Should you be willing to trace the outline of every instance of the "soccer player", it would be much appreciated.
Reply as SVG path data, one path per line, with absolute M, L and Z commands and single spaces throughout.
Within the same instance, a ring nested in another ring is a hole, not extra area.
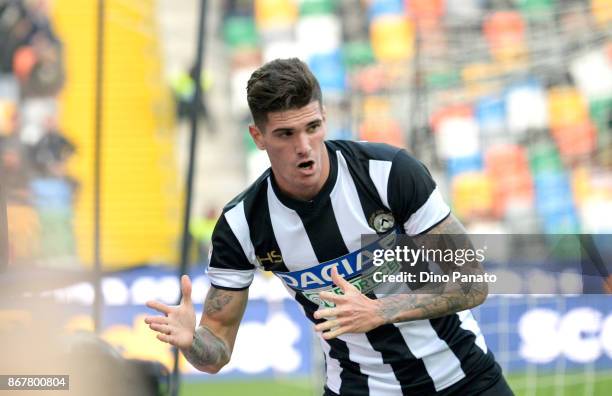
M 179 306 L 168 306 L 153 300 L 146 305 L 166 315 L 146 317 L 145 321 L 161 341 L 177 346 L 193 366 L 202 371 L 215 374 L 229 361 L 255 270 L 271 271 L 283 281 L 288 291 L 301 306 L 319 334 L 326 364 L 325 395 L 427 395 L 440 394 L 505 396 L 512 394 L 469 309 L 482 303 L 488 292 L 486 284 L 448 282 L 443 292 L 427 293 L 411 292 L 383 294 L 373 290 L 360 290 L 354 285 L 366 276 L 356 257 L 361 250 L 361 234 L 387 235 L 396 232 L 413 236 L 419 247 L 445 249 L 444 238 L 427 238 L 433 234 L 465 234 L 464 229 L 450 212 L 427 169 L 404 150 L 383 144 L 343 141 L 326 141 L 326 116 L 319 84 L 306 65 L 298 59 L 270 61 L 253 73 L 247 85 L 248 101 L 254 122 L 248 129 L 258 148 L 267 152 L 272 167 L 225 207 L 212 236 L 212 251 L 208 273 L 211 282 L 200 323 L 196 328 L 189 277 L 180 279 L 183 297 Z M 477 261 L 460 266 L 437 263 L 443 272 L 459 270 L 468 275 L 484 273 Z

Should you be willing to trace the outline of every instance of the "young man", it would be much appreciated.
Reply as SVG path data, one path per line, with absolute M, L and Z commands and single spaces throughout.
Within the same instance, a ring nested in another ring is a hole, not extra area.
M 247 300 L 248 289 L 256 269 L 271 271 L 280 278 L 319 332 L 326 362 L 325 395 L 414 395 L 447 394 L 512 395 L 469 309 L 482 303 L 487 295 L 487 286 L 481 283 L 445 284 L 443 293 L 399 293 L 384 295 L 373 289 L 362 292 L 352 284 L 367 276 L 355 258 L 361 250 L 361 234 L 388 235 L 392 230 L 414 236 L 417 245 L 444 249 L 444 238 L 432 245 L 430 234 L 464 234 L 464 229 L 450 213 L 426 168 L 403 150 L 386 145 L 343 141 L 325 141 L 326 117 L 318 82 L 304 63 L 296 59 L 270 61 L 252 74 L 247 87 L 249 105 L 254 121 L 249 131 L 257 146 L 268 154 L 272 166 L 257 181 L 225 207 L 213 234 L 213 249 L 208 273 L 212 286 L 206 298 L 200 324 L 196 329 L 189 277 L 182 277 L 183 300 L 177 308 L 150 301 L 148 306 L 164 313 L 165 317 L 149 317 L 145 320 L 161 341 L 177 346 L 197 369 L 215 374 L 229 361 Z M 475 261 L 455 268 L 438 263 L 442 271 L 459 270 L 467 274 L 482 274 L 482 267 Z

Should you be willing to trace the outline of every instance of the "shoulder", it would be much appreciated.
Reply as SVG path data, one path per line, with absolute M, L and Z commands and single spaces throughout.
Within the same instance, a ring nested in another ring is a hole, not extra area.
M 246 202 L 250 206 L 257 200 L 256 198 L 261 196 L 261 194 L 266 192 L 268 187 L 268 179 L 270 175 L 270 169 L 268 169 L 262 173 L 259 178 L 244 190 L 228 202 L 223 209 L 223 214 L 224 214 L 233 209 L 239 205 L 245 205 Z
M 248 187 L 232 199 L 224 206 L 216 224 L 213 236 L 219 236 L 231 232 L 239 238 L 245 237 L 249 234 L 250 224 L 253 218 L 262 212 L 261 208 L 267 205 L 267 197 L 268 179 L 271 171 L 268 169 L 254 182 Z
M 417 175 L 422 174 L 428 177 L 432 177 L 428 169 L 421 161 L 411 154 L 405 150 L 401 148 L 396 154 L 393 158 L 393 167 L 395 171 L 405 175 L 405 172 L 408 172 L 413 175 Z
M 334 140 L 330 140 L 326 142 L 332 150 L 339 151 L 346 157 L 351 159 L 365 161 L 373 160 L 384 161 L 392 161 L 397 154 L 402 151 L 400 148 L 383 143 L 376 143 L 360 141 Z
M 348 164 L 351 168 L 364 170 L 373 179 L 375 183 L 378 181 L 386 186 L 389 180 L 399 178 L 403 179 L 423 176 L 429 179 L 430 175 L 426 167 L 415 157 L 402 148 L 383 143 L 360 142 L 340 140 L 332 140 L 326 142 L 329 148 L 334 151 L 339 151 L 346 160 Z

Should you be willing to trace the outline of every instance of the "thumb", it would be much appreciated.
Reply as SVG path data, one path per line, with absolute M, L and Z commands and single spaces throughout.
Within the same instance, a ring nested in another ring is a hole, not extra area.
M 333 267 L 331 273 L 332 280 L 336 285 L 340 287 L 342 291 L 346 293 L 346 292 L 350 290 L 355 289 L 355 287 L 342 277 L 339 274 L 336 267 Z
M 188 275 L 183 275 L 181 278 L 182 303 L 189 304 L 193 303 L 192 302 L 191 298 L 192 286 L 191 281 Z

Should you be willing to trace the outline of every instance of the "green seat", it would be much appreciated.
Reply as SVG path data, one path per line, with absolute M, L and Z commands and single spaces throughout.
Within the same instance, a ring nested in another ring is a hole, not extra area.
M 300 4 L 299 8 L 299 12 L 300 16 L 304 16 L 321 15 L 331 14 L 335 13 L 336 9 L 336 2 L 332 0 L 303 0 Z
M 528 152 L 530 168 L 533 174 L 536 174 L 549 171 L 559 171 L 563 170 L 563 165 L 560 158 L 559 153 L 555 145 L 551 143 L 539 143 L 529 147 Z
M 556 5 L 556 0 L 517 0 L 517 4 L 519 9 L 523 15 L 525 19 L 534 20 L 538 20 L 551 19 L 554 13 L 554 9 Z
M 245 47 L 257 47 L 259 43 L 259 39 L 254 20 L 248 17 L 230 17 L 225 21 L 223 29 L 224 37 L 226 44 L 233 48 L 233 49 Z
M 431 88 L 438 89 L 446 89 L 458 86 L 461 82 L 461 78 L 457 70 L 446 70 L 442 71 L 432 71 L 427 73 L 426 80 L 427 86 Z
M 342 50 L 344 62 L 347 69 L 351 69 L 355 67 L 368 65 L 374 63 L 375 61 L 373 50 L 371 45 L 369 41 L 358 41 L 348 43 L 343 46 Z
M 610 119 L 612 116 L 612 97 L 608 98 L 600 99 L 589 102 L 589 108 L 590 116 L 596 127 L 598 132 L 598 140 L 603 140 L 609 143 L 612 132 L 612 127 L 610 124 Z

